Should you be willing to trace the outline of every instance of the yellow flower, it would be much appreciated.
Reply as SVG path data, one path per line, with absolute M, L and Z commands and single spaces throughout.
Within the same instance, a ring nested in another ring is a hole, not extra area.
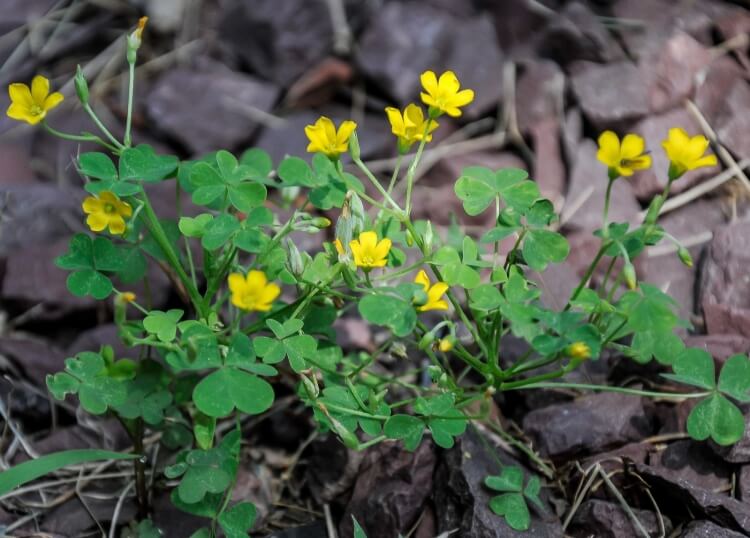
M 279 286 L 274 283 L 269 283 L 264 272 L 255 270 L 252 270 L 245 276 L 240 273 L 231 273 L 228 277 L 228 283 L 231 294 L 231 303 L 242 310 L 251 311 L 269 311 L 274 300 L 279 296 L 281 291 Z
M 310 141 L 307 147 L 307 151 L 313 153 L 322 153 L 326 155 L 330 158 L 337 158 L 348 150 L 349 140 L 357 126 L 355 122 L 350 120 L 343 121 L 337 130 L 332 120 L 328 117 L 322 116 L 312 125 L 305 126 L 305 133 Z
M 377 267 L 383 267 L 387 264 L 387 259 L 392 243 L 390 239 L 386 238 L 379 241 L 376 232 L 372 231 L 366 231 L 359 234 L 359 239 L 352 240 L 349 244 L 356 265 L 367 271 Z
M 121 300 L 125 303 L 131 303 L 135 301 L 137 297 L 135 293 L 128 291 L 124 292 L 121 292 L 118 297 Z
M 453 338 L 449 337 L 445 338 L 439 340 L 438 344 L 438 348 L 441 352 L 446 353 L 452 350 L 454 346 Z
M 427 143 L 433 139 L 431 134 L 438 126 L 437 122 L 428 118 L 425 118 L 421 107 L 412 103 L 407 106 L 402 113 L 399 109 L 392 107 L 387 107 L 385 110 L 392 129 L 392 133 L 398 137 L 399 145 L 399 149 L 404 152 L 415 142 L 420 141 L 424 138 Z
M 616 134 L 611 131 L 604 131 L 598 139 L 599 148 L 597 154 L 597 159 L 608 167 L 610 178 L 614 179 L 621 176 L 628 177 L 633 175 L 635 171 L 650 168 L 652 161 L 651 156 L 645 153 L 645 142 L 643 138 L 634 134 L 627 134 L 621 142 Z
M 474 100 L 474 91 L 470 89 L 460 90 L 460 83 L 454 72 L 450 71 L 446 71 L 440 76 L 439 81 L 434 71 L 427 71 L 421 74 L 421 82 L 425 92 L 421 92 L 421 98 L 423 102 L 431 108 L 431 115 L 435 112 L 438 114 L 445 113 L 453 117 L 457 117 L 461 115 L 460 107 L 466 106 Z
M 110 233 L 117 235 L 125 233 L 125 218 L 129 218 L 132 214 L 132 209 L 129 204 L 120 200 L 116 195 L 109 191 L 103 191 L 96 197 L 89 197 L 85 198 L 82 204 L 82 208 L 88 216 L 86 222 L 90 229 L 95 232 L 100 232 L 108 227 Z
M 32 81 L 31 88 L 27 85 L 22 83 L 11 83 L 8 88 L 11 103 L 6 113 L 8 117 L 34 125 L 38 123 L 44 119 L 48 111 L 59 105 L 65 97 L 59 92 L 50 93 L 49 79 L 37 74 Z
M 712 154 L 704 155 L 709 145 L 709 141 L 704 135 L 689 136 L 686 131 L 681 128 L 676 127 L 669 130 L 667 139 L 661 143 L 670 161 L 670 166 L 669 175 L 672 180 L 676 179 L 682 175 L 687 171 L 703 167 L 713 166 L 717 165 L 717 160 L 716 155 Z
M 426 303 L 417 308 L 420 312 L 431 310 L 446 310 L 449 308 L 447 302 L 442 297 L 449 287 L 445 282 L 437 282 L 432 286 L 430 280 L 425 270 L 420 270 L 415 278 L 414 282 L 421 285 L 428 298 Z
M 568 346 L 566 351 L 568 356 L 574 359 L 582 360 L 587 359 L 591 357 L 591 349 L 586 343 L 578 341 Z

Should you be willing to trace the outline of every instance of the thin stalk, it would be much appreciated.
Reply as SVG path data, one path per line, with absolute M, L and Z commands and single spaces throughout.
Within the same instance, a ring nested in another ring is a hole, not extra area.
M 394 188 L 400 171 L 403 159 L 403 153 L 399 152 L 391 178 L 387 192 L 390 196 Z
M 120 150 L 125 149 L 125 146 L 116 139 L 101 121 L 88 103 L 87 103 L 82 106 L 92 120 L 97 126 L 114 145 Z
M 590 265 L 586 273 L 581 280 L 572 295 L 564 309 L 565 311 L 569 310 L 571 306 L 571 302 L 575 300 L 587 284 L 594 272 L 599 262 L 610 245 L 610 241 L 605 241 L 603 243 L 594 259 Z
M 143 438 L 144 426 L 142 418 L 135 419 L 133 439 L 134 452 L 142 457 L 134 459 L 134 468 L 137 499 L 137 516 L 138 520 L 143 520 L 147 518 L 149 510 L 148 494 L 148 490 L 146 482 L 146 472 L 144 458 L 145 458 Z
M 516 390 L 520 388 L 527 389 L 549 388 L 551 389 L 560 388 L 586 390 L 605 392 L 612 392 L 656 398 L 662 398 L 678 400 L 697 398 L 702 398 L 711 394 L 711 392 L 683 393 L 670 393 L 654 391 L 647 391 L 622 387 L 617 387 L 602 385 L 561 382 L 540 382 L 522 387 L 507 388 L 502 390 Z
M 398 211 L 402 210 L 383 187 L 377 179 L 367 167 L 360 159 L 352 159 L 355 164 L 364 174 L 383 197 L 385 202 L 389 203 Z M 340 161 L 338 165 L 339 169 L 341 166 Z M 343 175 L 343 171 L 339 172 Z
M 131 135 L 132 115 L 134 95 L 135 71 L 135 62 L 129 62 L 129 73 L 128 96 L 127 110 L 126 125 L 124 137 L 124 144 L 127 148 L 131 146 Z
M 417 167 L 420 161 L 426 142 L 427 137 L 426 135 L 429 128 L 429 122 L 427 122 L 427 127 L 421 141 L 420 142 L 414 158 L 410 164 L 407 173 L 406 182 L 407 180 L 406 199 L 405 210 L 407 215 L 411 215 L 411 202 L 414 179 Z
M 87 142 L 93 142 L 98 143 L 109 149 L 115 153 L 120 153 L 118 148 L 107 143 L 99 137 L 92 134 L 76 135 L 60 131 L 53 128 L 43 120 L 42 126 L 51 134 L 59 138 L 72 141 Z

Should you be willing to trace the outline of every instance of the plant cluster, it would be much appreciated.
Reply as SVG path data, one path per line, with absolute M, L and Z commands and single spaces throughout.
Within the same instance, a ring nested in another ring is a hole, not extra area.
M 545 468 L 533 452 L 489 420 L 490 401 L 497 392 L 549 387 L 618 392 L 678 400 L 699 399 L 686 424 L 690 436 L 729 445 L 741 438 L 745 422 L 735 402 L 750 402 L 750 360 L 742 354 L 729 358 L 716 378 L 713 358 L 704 350 L 686 347 L 675 331 L 687 323 L 678 317 L 676 302 L 657 288 L 639 280 L 632 260 L 663 239 L 675 243 L 682 263 L 692 265 L 689 252 L 656 222 L 672 184 L 688 170 L 717 163 L 705 138 L 671 128 L 663 145 L 670 162 L 668 186 L 651 203 L 644 221 L 636 226 L 607 219 L 612 184 L 652 165 L 642 137 L 603 132 L 597 157 L 606 167 L 602 179 L 608 182 L 597 254 L 562 309 L 544 306 L 532 275 L 567 258 L 570 244 L 553 228 L 559 216 L 524 170 L 468 166 L 457 179 L 454 190 L 468 216 L 493 211 L 495 225 L 476 239 L 452 226 L 443 237 L 430 222 L 411 218 L 416 170 L 442 116 L 458 117 L 475 96 L 451 72 L 422 74 L 421 104 L 385 109 L 400 156 L 388 184 L 382 184 L 361 159 L 355 122 L 321 118 L 306 129 L 312 161 L 290 156 L 275 164 L 263 149 L 249 149 L 237 157 L 224 149 L 189 162 L 157 153 L 148 145 L 132 145 L 130 130 L 137 54 L 146 20 L 126 38 L 130 78 L 127 123 L 122 140 L 111 133 L 90 107 L 87 83 L 80 69 L 75 79 L 78 99 L 101 133 L 64 134 L 48 125 L 47 114 L 64 99 L 41 75 L 30 86 L 11 83 L 9 117 L 41 126 L 61 138 L 97 143 L 106 151 L 81 153 L 76 162 L 88 193 L 81 206 L 91 233 L 77 233 L 56 265 L 70 272 L 66 284 L 73 295 L 113 301 L 119 336 L 133 351 L 131 357 L 117 357 L 109 347 L 66 359 L 64 371 L 48 377 L 48 389 L 58 400 L 74 393 L 85 412 L 117 416 L 132 437 L 136 454 L 143 455 L 143 435 L 159 431 L 162 445 L 174 452 L 168 466 L 153 471 L 177 483 L 171 499 L 181 510 L 208 518 L 207 527 L 195 536 L 214 536 L 220 527 L 227 536 L 247 536 L 256 511 L 250 502 L 230 503 L 241 450 L 241 423 L 247 416 L 262 415 L 275 404 L 274 383 L 291 385 L 323 431 L 331 431 L 349 448 L 361 450 L 391 439 L 412 451 L 428 434 L 439 447 L 450 448 L 471 421 L 484 421 Z M 697 392 L 659 391 L 555 381 L 609 349 L 643 364 L 654 359 L 672 369 L 665 379 L 698 388 Z M 485 486 L 497 492 L 490 508 L 516 529 L 529 528 L 528 502 L 539 507 L 540 478 L 526 477 L 519 467 L 499 467 L 498 475 L 487 477 Z M 347 353 L 338 345 L 332 323 L 352 311 L 388 334 L 373 352 Z M 130 290 L 135 283 L 148 281 L 147 265 L 156 263 L 171 279 L 184 304 L 168 311 L 156 310 Z M 151 184 L 173 182 L 178 212 L 182 193 L 188 193 L 199 212 L 173 220 L 157 216 L 148 194 Z M 338 215 L 332 234 L 317 253 L 302 252 L 295 241 L 295 232 L 317 234 L 333 223 L 321 213 Z M 509 333 L 528 342 L 528 351 L 512 363 L 502 362 L 504 337 Z M 421 359 L 400 375 L 387 374 L 375 364 L 386 353 L 405 361 L 415 356 Z M 134 462 L 141 517 L 147 516 L 148 495 L 143 458 Z M 346 154 L 370 189 L 343 166 Z M 606 267 L 595 288 L 589 285 L 599 265 Z M 405 200 L 394 194 L 403 183 Z M 501 255 L 503 241 L 511 248 Z

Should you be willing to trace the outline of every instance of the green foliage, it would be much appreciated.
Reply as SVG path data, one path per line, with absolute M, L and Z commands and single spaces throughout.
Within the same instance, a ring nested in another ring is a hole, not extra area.
M 490 501 L 490 508 L 496 514 L 503 517 L 510 527 L 520 531 L 527 530 L 530 525 L 530 514 L 526 503 L 531 502 L 540 508 L 542 504 L 538 496 L 541 484 L 538 477 L 533 476 L 524 484 L 524 476 L 522 468 L 507 466 L 502 468 L 501 474 L 497 476 L 489 476 L 485 478 L 485 485 L 492 490 L 502 493 L 493 497 Z

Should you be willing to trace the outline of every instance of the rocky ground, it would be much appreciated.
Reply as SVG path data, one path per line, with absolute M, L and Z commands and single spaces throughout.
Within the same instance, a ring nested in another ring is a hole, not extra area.
M 73 96 L 72 75 L 77 62 L 85 66 L 99 114 L 117 130 L 125 117 L 124 34 L 144 12 L 150 16 L 142 57 L 134 123 L 136 139 L 187 159 L 220 147 L 239 152 L 254 145 L 269 151 L 276 162 L 286 154 L 304 154 L 304 126 L 321 114 L 357 120 L 363 155 L 386 174 L 395 148 L 382 108 L 416 99 L 421 71 L 453 69 L 478 97 L 458 123 L 445 120 L 414 191 L 418 215 L 447 226 L 454 212 L 470 232 L 486 229 L 487 220 L 465 218 L 452 186 L 464 165 L 525 167 L 562 212 L 562 228 L 573 246 L 568 261 L 547 271 L 539 281 L 550 300 L 564 302 L 594 253 L 605 181 L 595 157 L 597 134 L 604 129 L 641 133 L 654 153 L 654 169 L 615 184 L 611 220 L 633 221 L 668 179 L 659 141 L 676 124 L 694 133 L 703 132 L 721 146 L 719 167 L 692 172 L 676 183 L 663 226 L 690 248 L 696 267 L 687 269 L 667 246 L 654 248 L 636 265 L 640 276 L 673 294 L 694 328 L 684 335 L 691 345 L 704 347 L 719 361 L 750 348 L 750 221 L 745 218 L 750 182 L 742 170 L 750 164 L 750 12 L 747 1 L 691 0 L 256 0 L 250 1 L 150 0 L 4 0 L 0 20 L 0 86 L 44 72 L 69 97 L 50 120 L 60 130 L 90 129 Z M 312 538 L 330 536 L 327 521 L 344 537 L 352 536 L 351 515 L 355 515 L 373 538 L 407 536 L 505 537 L 517 535 L 488 510 L 482 479 L 503 463 L 516 462 L 545 477 L 545 511 L 536 514 L 528 536 L 627 537 L 639 535 L 622 506 L 626 503 L 651 536 L 730 537 L 750 535 L 750 434 L 730 450 L 691 441 L 684 432 L 690 402 L 676 404 L 622 395 L 537 391 L 496 397 L 498 423 L 543 457 L 543 469 L 491 432 L 473 427 L 451 451 L 439 450 L 426 441 L 413 454 L 387 443 L 361 453 L 349 452 L 333 439 L 315 437 L 308 413 L 293 398 L 280 398 L 274 412 L 250 430 L 235 498 L 251 499 L 260 509 L 257 535 Z M 3 428 L 1 465 L 11 465 L 36 454 L 77 447 L 125 448 L 129 443 L 118 423 L 77 414 L 71 403 L 52 405 L 43 381 L 47 373 L 59 371 L 66 356 L 117 340 L 108 307 L 67 293 L 64 273 L 51 264 L 73 233 L 84 229 L 80 206 L 83 191 L 71 157 L 87 149 L 2 118 L 0 124 L 0 357 Z M 0 522 L 18 535 L 93 536 L 134 516 L 134 501 L 126 495 L 115 509 L 126 483 L 124 473 L 104 479 L 105 468 L 95 478 L 41 496 L 2 499 Z M 658 369 L 609 355 L 573 374 L 572 379 L 643 387 L 659 383 Z M 189 536 L 197 521 L 173 509 L 158 479 L 154 491 L 155 521 L 170 536 Z M 372 348 L 373 336 L 359 319 L 343 319 L 337 327 L 342 343 L 352 350 Z M 163 308 L 178 301 L 163 274 L 153 270 L 153 306 Z M 505 361 L 524 350 L 510 339 L 503 345 Z M 164 215 L 170 212 L 168 192 L 153 193 Z

